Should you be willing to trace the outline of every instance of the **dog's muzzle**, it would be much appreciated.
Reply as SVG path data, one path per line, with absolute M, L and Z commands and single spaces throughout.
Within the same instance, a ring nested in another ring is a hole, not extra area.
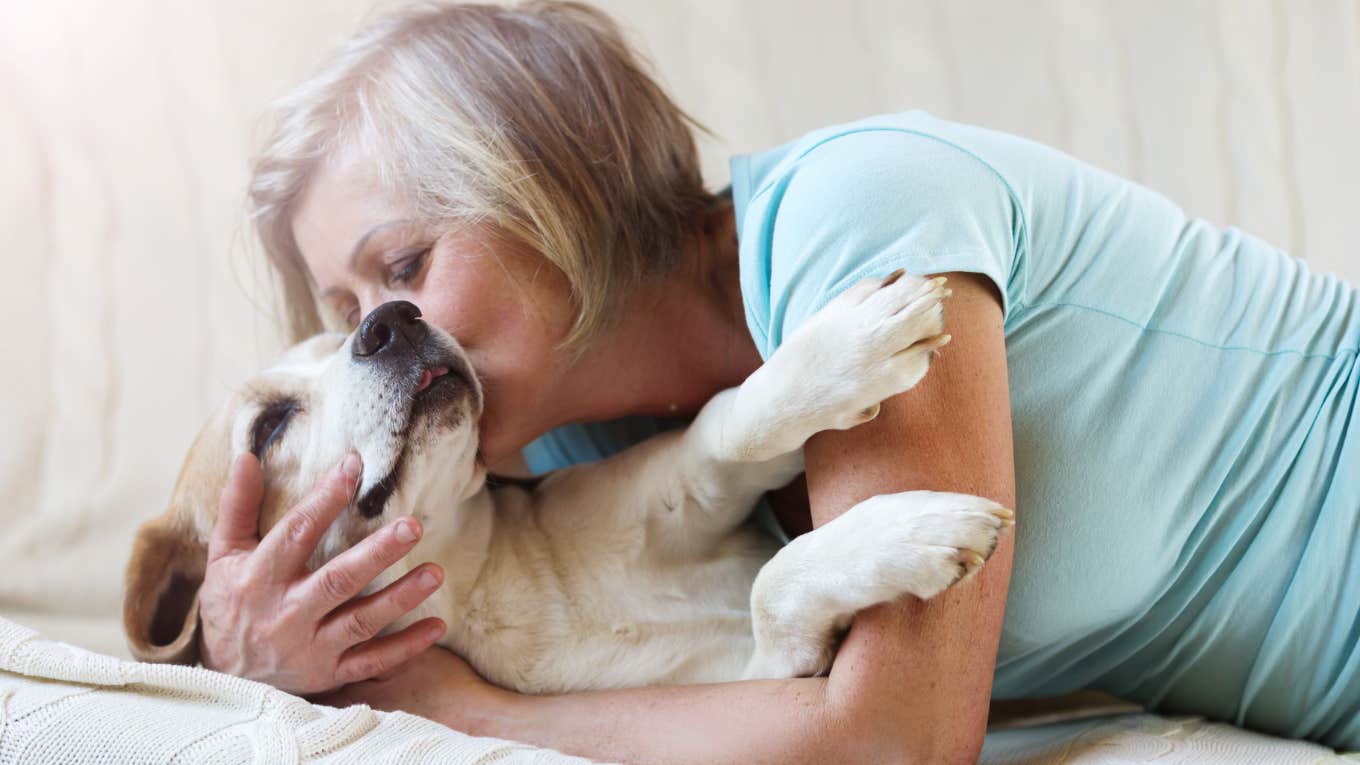
M 362 320 L 351 342 L 351 356 L 355 363 L 375 366 L 382 375 L 398 386 L 410 383 L 417 384 L 412 394 L 421 395 L 431 380 L 429 370 L 444 372 L 463 387 L 474 391 L 477 408 L 482 405 L 473 380 L 473 371 L 462 354 L 451 347 L 456 341 L 422 321 L 419 307 L 407 301 L 390 301 L 377 307 Z
M 480 415 L 483 402 L 470 365 L 452 337 L 422 321 L 420 309 L 408 301 L 392 301 L 377 307 L 363 319 L 351 340 L 352 363 L 369 367 L 382 391 L 398 393 L 398 401 L 405 401 L 401 423 L 389 423 L 389 430 L 401 440 L 400 450 L 381 479 L 371 483 L 357 501 L 357 508 L 364 518 L 373 518 L 380 514 L 397 485 L 407 453 L 412 425 L 418 422 L 448 428 Z

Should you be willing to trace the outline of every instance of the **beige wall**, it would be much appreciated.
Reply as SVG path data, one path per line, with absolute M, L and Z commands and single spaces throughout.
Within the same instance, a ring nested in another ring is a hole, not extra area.
M 0 0 L 0 302 L 4 392 L 0 406 L 0 611 L 45 613 L 56 634 L 100 647 L 118 646 L 111 624 L 133 520 L 161 510 L 181 457 L 198 423 L 231 385 L 274 352 L 274 327 L 252 303 L 258 268 L 245 249 L 239 214 L 246 164 L 263 108 L 366 15 L 367 0 L 288 2 L 173 2 Z M 880 111 L 916 108 L 1037 138 L 1170 194 L 1191 212 L 1255 232 L 1324 268 L 1360 281 L 1360 253 L 1348 230 L 1360 213 L 1360 8 L 1358 0 L 1070 0 L 843 2 L 803 0 L 608 0 L 653 58 L 682 103 L 721 137 L 704 141 L 705 167 L 714 185 L 725 182 L 727 154 L 769 146 L 815 127 Z

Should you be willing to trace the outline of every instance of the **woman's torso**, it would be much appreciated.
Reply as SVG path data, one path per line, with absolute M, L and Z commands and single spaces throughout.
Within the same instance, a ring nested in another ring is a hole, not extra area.
M 1262 728 L 1360 747 L 1360 570 L 1355 565 L 1360 518 L 1360 424 L 1353 420 L 1359 383 L 1360 299 L 1350 285 L 1317 273 L 1254 236 L 1187 217 L 1165 197 L 1030 141 L 913 112 L 829 128 L 765 153 L 733 160 L 734 197 L 741 235 L 743 293 L 753 336 L 766 356 L 790 327 L 859 276 L 905 264 L 921 272 L 973 270 L 987 274 L 1004 294 L 1018 493 L 1017 551 L 996 673 L 997 698 L 1053 694 L 1084 687 L 1101 688 L 1157 708 L 1189 710 Z M 582 440 L 626 445 L 620 426 L 606 424 L 557 434 L 558 459 L 590 456 Z M 536 469 L 549 466 L 542 443 L 527 453 Z M 631 437 L 670 424 L 633 420 Z M 843 230 L 834 207 L 847 197 Z

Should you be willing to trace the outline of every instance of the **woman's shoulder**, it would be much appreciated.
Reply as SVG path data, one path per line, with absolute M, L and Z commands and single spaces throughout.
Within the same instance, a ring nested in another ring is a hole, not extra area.
M 895 181 L 926 185 L 961 178 L 1014 186 L 1023 164 L 1076 162 L 1058 151 L 1026 139 L 990 129 L 949 121 L 919 110 L 900 113 L 878 115 L 813 131 L 792 141 L 761 152 L 733 156 L 731 165 L 734 198 L 750 202 L 779 197 L 782 189 L 796 176 L 816 175 L 818 182 L 839 181 L 852 188 L 860 184 L 865 174 L 895 175 Z
M 793 329 L 855 281 L 901 269 L 918 274 L 960 271 L 986 275 L 1002 296 L 1004 311 L 1018 264 L 1016 255 L 1025 220 L 1009 181 L 951 125 L 922 111 L 884 115 L 817 131 L 789 144 L 733 163 L 733 189 L 741 251 L 741 278 L 749 330 L 764 355 L 771 353 Z
M 998 151 L 968 138 L 967 127 L 940 120 L 924 112 L 883 115 L 816 131 L 786 145 L 758 154 L 733 159 L 733 194 L 740 240 L 753 251 L 779 256 L 790 249 L 780 243 L 818 243 L 818 250 L 852 248 L 856 254 L 867 255 L 881 249 L 927 251 L 940 255 L 952 250 L 992 247 L 1009 250 L 1023 217 L 1022 204 L 1010 177 L 992 160 Z

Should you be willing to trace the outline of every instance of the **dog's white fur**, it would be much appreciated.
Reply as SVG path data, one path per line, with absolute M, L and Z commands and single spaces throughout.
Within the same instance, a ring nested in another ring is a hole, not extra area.
M 360 450 L 366 470 L 357 497 L 364 497 L 391 471 L 397 486 L 376 518 L 348 511 L 328 531 L 312 563 L 318 566 L 396 515 L 415 513 L 427 529 L 416 549 L 373 584 L 382 587 L 422 561 L 436 561 L 447 571 L 440 590 L 400 624 L 435 614 L 451 626 L 441 643 L 466 658 L 486 679 L 523 692 L 555 692 L 641 685 L 811 675 L 827 671 L 839 635 L 857 611 L 907 594 L 928 599 L 980 567 L 1013 517 L 1007 509 L 979 497 L 920 491 L 874 497 L 782 548 L 746 521 L 761 494 L 784 485 L 802 472 L 801 445 L 818 431 L 849 428 L 875 417 L 880 401 L 915 386 L 926 374 L 933 352 L 942 345 L 944 282 L 898 275 L 859 282 L 808 320 L 742 385 L 713 397 L 688 428 L 660 435 L 604 461 L 557 471 L 532 488 L 487 486 L 476 453 L 482 394 L 456 342 L 434 328 L 412 371 L 384 369 L 350 354 L 353 337 L 323 336 L 302 344 L 247 386 L 205 429 L 187 461 L 169 513 L 143 527 L 129 572 L 125 622 L 135 654 L 150 660 L 191 660 L 196 620 L 182 613 L 188 597 L 171 595 L 170 579 L 192 588 L 202 576 L 201 558 L 231 456 L 249 449 L 261 408 L 282 395 L 300 404 L 280 437 L 263 453 L 268 489 L 261 530 L 269 528 L 351 446 Z M 420 375 L 432 365 L 454 366 L 440 406 L 412 415 Z

